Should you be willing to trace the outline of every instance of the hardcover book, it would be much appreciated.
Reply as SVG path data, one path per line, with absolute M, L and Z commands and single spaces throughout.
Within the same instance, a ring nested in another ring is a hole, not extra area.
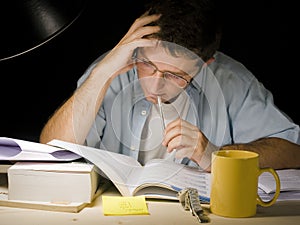
M 91 203 L 97 190 L 100 177 L 96 170 L 96 167 L 92 164 L 84 162 L 55 162 L 16 162 L 15 164 L 8 168 L 7 174 L 8 178 L 8 200 L 39 201 L 55 203 L 62 203 L 64 204 L 74 202 Z

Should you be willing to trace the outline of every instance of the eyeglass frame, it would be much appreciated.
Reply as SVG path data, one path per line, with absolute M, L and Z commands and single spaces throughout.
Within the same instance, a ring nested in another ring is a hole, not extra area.
M 172 72 L 168 71 L 163 71 L 159 70 L 155 64 L 149 60 L 145 59 L 139 58 L 134 55 L 134 56 L 131 57 L 135 65 L 137 60 L 138 61 L 142 63 L 144 63 L 152 67 L 153 69 L 153 73 L 149 75 L 152 76 L 157 72 L 158 72 L 162 73 L 163 77 L 164 80 L 169 81 L 171 80 L 166 79 L 165 76 L 166 73 L 170 74 L 172 76 L 182 80 L 187 83 L 183 86 L 180 86 L 176 83 L 180 88 L 184 88 L 191 82 L 189 81 L 183 77 L 180 76 Z

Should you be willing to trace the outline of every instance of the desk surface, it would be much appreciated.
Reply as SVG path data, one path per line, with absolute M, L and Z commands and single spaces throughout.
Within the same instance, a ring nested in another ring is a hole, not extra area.
M 47 225 L 51 224 L 74 225 L 94 225 L 105 224 L 109 225 L 113 224 L 120 225 L 132 225 L 136 224 L 151 225 L 155 224 L 160 225 L 180 225 L 184 224 L 188 225 L 199 224 L 195 217 L 192 216 L 190 211 L 185 211 L 181 206 L 179 202 L 173 201 L 157 201 L 151 200 L 147 201 L 149 211 L 150 215 L 118 216 L 103 216 L 101 195 L 89 206 L 84 208 L 78 213 L 57 212 L 51 211 L 26 209 L 7 207 L 0 207 L 0 225 L 15 225 L 40 224 Z M 258 206 L 256 216 L 249 218 L 225 218 L 208 213 L 211 220 L 210 224 L 228 224 L 232 225 L 239 224 L 264 225 L 268 224 L 277 225 L 294 225 L 299 224 L 300 218 L 300 201 L 285 201 L 276 203 L 272 206 L 266 208 Z M 119 195 L 115 188 L 113 186 L 103 194 L 107 195 Z

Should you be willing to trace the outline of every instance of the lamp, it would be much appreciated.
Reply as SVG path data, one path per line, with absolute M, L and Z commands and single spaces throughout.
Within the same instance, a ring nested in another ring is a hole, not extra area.
M 16 57 L 32 50 L 46 43 L 61 33 L 71 25 L 79 16 L 83 10 L 85 5 L 85 0 L 11 0 L 9 1 L 2 1 L 0 5 L 0 27 L 1 31 L 0 48 L 0 61 L 1 61 Z

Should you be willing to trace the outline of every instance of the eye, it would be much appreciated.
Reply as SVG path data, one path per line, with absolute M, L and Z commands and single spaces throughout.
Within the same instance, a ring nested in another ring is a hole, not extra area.
M 173 74 L 169 72 L 165 72 L 164 74 L 165 78 L 175 80 L 181 80 L 184 79 L 179 76 L 174 74 Z
M 142 60 L 143 66 L 153 69 L 153 65 L 150 65 L 152 64 L 148 62 L 143 60 L 143 62 Z
M 153 68 L 153 65 L 151 63 L 144 59 L 136 59 L 136 60 L 140 65 L 144 67 Z

